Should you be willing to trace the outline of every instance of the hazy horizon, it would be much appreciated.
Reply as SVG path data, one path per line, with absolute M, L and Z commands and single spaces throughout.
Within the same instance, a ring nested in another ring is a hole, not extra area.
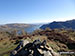
M 29 24 L 44 23 L 49 23 L 55 21 L 63 21 L 75 19 L 75 0 L 0 0 L 0 24 L 4 24 L 15 23 L 24 23 Z
M 0 24 L 0 25 L 11 24 L 32 24 L 36 25 L 37 24 L 38 25 L 39 24 L 43 25 L 41 24 L 46 24 L 54 22 L 54 21 L 50 22 L 46 22 L 34 23 L 6 23 Z M 71 20 L 75 20 L 75 19 L 71 19 L 67 20 L 59 21 L 59 20 L 55 22 L 63 22 Z

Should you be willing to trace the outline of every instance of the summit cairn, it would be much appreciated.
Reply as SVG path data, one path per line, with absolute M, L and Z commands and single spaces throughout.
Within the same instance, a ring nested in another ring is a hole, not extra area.
M 54 50 L 50 47 L 49 46 L 46 41 L 45 39 L 42 43 L 38 38 L 38 40 L 34 40 L 32 43 L 26 40 L 22 40 L 16 48 L 11 52 L 10 56 L 60 56 L 60 54 L 53 51 Z

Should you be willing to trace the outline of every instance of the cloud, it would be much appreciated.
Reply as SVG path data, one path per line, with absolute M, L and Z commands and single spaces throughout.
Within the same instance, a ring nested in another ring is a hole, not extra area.
M 59 18 L 49 19 L 45 19 L 38 21 L 40 20 L 38 20 L 33 23 L 37 23 L 35 22 L 40 23 L 49 23 L 55 21 L 62 21 L 63 22 L 64 21 L 71 20 L 75 19 L 75 17 L 67 17 L 65 18 Z
M 68 17 L 66 18 L 58 18 L 51 21 L 65 21 L 75 19 L 75 17 Z
M 43 22 L 47 23 L 55 21 L 64 21 L 71 20 L 75 19 L 75 17 L 69 17 L 65 18 L 58 18 L 46 20 L 46 18 Z

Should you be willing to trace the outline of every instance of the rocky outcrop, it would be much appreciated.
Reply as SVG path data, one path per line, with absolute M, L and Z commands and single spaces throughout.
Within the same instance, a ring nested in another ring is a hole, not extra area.
M 60 56 L 59 53 L 57 53 L 54 51 L 53 50 L 46 42 L 46 41 L 45 39 L 42 43 L 40 40 L 36 40 L 31 43 L 29 41 L 25 40 L 24 40 L 22 41 L 21 41 L 19 45 L 12 51 L 10 56 Z

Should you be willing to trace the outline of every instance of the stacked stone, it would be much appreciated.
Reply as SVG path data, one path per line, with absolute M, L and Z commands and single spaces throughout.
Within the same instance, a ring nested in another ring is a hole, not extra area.
M 28 42 L 30 41 L 25 40 L 21 41 L 17 48 L 14 49 L 14 52 L 13 50 L 10 56 L 60 56 L 58 53 L 54 52 L 52 48 L 47 45 L 46 41 L 45 39 L 42 43 L 40 40 L 36 40 L 31 43 Z

